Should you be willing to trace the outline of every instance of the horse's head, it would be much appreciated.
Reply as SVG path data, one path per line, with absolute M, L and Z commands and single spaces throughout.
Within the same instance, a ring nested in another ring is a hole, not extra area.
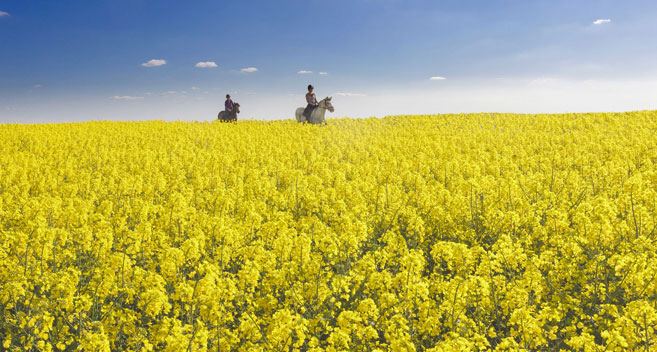
M 327 97 L 322 101 L 324 104 L 326 109 L 328 109 L 332 114 L 335 110 L 331 102 L 332 98 L 333 97 Z
M 238 115 L 240 112 L 240 107 L 239 103 L 234 103 L 234 110 Z

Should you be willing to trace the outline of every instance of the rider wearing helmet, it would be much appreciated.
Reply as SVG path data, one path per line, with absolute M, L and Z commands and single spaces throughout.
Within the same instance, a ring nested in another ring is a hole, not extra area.
M 315 94 L 313 92 L 314 87 L 312 85 L 308 85 L 308 92 L 306 95 L 307 106 L 304 110 L 303 115 L 307 118 L 309 118 L 312 113 L 313 110 L 317 108 L 318 104 Z

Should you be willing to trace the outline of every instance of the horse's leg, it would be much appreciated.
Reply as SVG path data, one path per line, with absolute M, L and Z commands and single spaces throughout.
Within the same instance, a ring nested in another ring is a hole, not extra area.
M 318 116 L 317 116 L 319 112 L 319 108 L 316 108 L 312 110 L 309 117 L 308 122 L 312 124 L 316 124 L 316 123 Z

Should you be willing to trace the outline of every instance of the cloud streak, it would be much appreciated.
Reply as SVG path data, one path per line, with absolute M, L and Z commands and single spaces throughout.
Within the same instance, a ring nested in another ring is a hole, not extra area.
M 257 68 L 253 67 L 249 67 L 247 68 L 243 68 L 239 71 L 245 73 L 250 73 L 257 72 L 258 70 Z
M 445 80 L 446 80 L 446 78 L 441 76 L 434 76 L 430 77 L 430 80 L 434 81 Z
M 214 68 L 218 67 L 216 63 L 214 62 L 209 61 L 207 62 L 198 62 L 195 66 L 195 67 L 200 68 Z
M 296 73 L 298 74 L 312 74 L 312 71 L 306 70 L 301 70 Z
M 166 64 L 166 60 L 158 59 L 152 59 L 145 63 L 142 63 L 141 66 L 146 67 L 154 67 L 161 66 Z
M 11 15 L 9 13 L 4 11 L 0 11 L 0 17 L 7 17 Z
M 333 94 L 337 96 L 350 97 L 365 97 L 366 95 L 367 94 L 355 93 L 343 92 L 340 92 Z
M 123 100 L 125 101 L 140 100 L 144 98 L 140 96 L 113 96 L 109 98 L 113 100 Z
M 598 25 L 608 23 L 612 22 L 611 21 L 611 19 L 598 19 L 592 23 L 595 25 Z
M 328 75 L 328 72 L 319 72 L 320 75 Z

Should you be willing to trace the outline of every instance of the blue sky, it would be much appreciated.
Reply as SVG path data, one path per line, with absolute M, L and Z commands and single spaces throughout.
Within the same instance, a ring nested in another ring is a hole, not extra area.
M 319 97 L 333 95 L 336 112 L 329 117 L 362 117 L 395 114 L 494 111 L 525 112 L 609 111 L 657 108 L 657 23 L 657 2 L 605 0 L 471 1 L 334 0 L 330 1 L 205 1 L 133 0 L 61 1 L 1 0 L 0 11 L 0 122 L 27 122 L 154 119 L 211 120 L 222 107 L 224 94 L 229 93 L 242 104 L 241 119 L 271 119 L 292 118 L 295 107 L 302 106 L 306 85 L 312 82 Z M 206 68 L 195 67 L 200 62 L 209 63 Z

